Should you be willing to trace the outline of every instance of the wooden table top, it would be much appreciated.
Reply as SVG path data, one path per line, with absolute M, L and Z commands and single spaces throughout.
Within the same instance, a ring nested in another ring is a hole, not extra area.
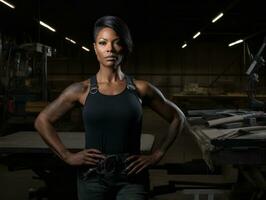
M 53 152 L 50 149 L 41 138 L 39 134 L 35 131 L 21 131 L 9 135 L 0 137 L 0 153 L 49 153 Z M 57 132 L 64 145 L 71 150 L 80 150 L 85 148 L 85 132 Z M 153 145 L 155 139 L 153 135 L 149 134 L 141 133 L 141 152 L 149 152 Z
M 0 137 L 0 152 L 5 153 L 35 153 L 52 152 L 49 148 L 41 138 L 39 134 L 37 132 L 33 131 L 20 131 L 22 132 L 17 132 L 9 135 Z M 84 132 L 58 132 L 58 134 L 62 141 L 68 149 L 78 150 L 79 149 L 83 149 L 85 145 L 85 137 Z

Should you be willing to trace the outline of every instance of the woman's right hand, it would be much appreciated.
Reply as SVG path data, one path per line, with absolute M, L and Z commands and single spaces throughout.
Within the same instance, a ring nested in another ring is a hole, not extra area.
M 97 164 L 101 159 L 105 159 L 106 158 L 99 150 L 95 149 L 86 149 L 76 153 L 67 152 L 65 159 L 64 159 L 66 163 L 73 166 L 88 165 L 97 165 Z

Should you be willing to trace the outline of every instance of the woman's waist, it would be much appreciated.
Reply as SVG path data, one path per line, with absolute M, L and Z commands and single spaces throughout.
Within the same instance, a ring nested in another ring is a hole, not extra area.
M 140 152 L 140 137 L 128 138 L 119 139 L 121 138 L 114 139 L 116 138 L 108 138 L 102 137 L 104 138 L 98 137 L 86 137 L 85 143 L 85 147 L 86 149 L 90 149 L 92 148 L 97 149 L 103 153 L 108 155 L 117 154 L 124 154 L 126 153 L 135 154 Z
M 86 165 L 80 166 L 80 169 L 82 169 L 82 171 L 86 171 L 86 173 L 91 173 L 102 174 L 106 175 L 107 174 L 126 173 L 126 169 L 128 165 L 128 163 L 127 158 L 134 154 L 128 153 L 118 153 L 116 154 L 102 154 L 106 157 L 105 158 L 98 161 L 96 165 Z

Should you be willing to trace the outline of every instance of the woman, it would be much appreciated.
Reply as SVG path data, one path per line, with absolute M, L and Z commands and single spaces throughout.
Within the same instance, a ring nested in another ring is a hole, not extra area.
M 122 20 L 117 17 L 111 16 L 104 16 L 96 21 L 94 29 L 94 48 L 100 67 L 96 75 L 85 81 L 73 84 L 64 90 L 60 96 L 43 110 L 36 119 L 35 126 L 42 138 L 61 159 L 70 165 L 74 166 L 78 166 L 78 191 L 79 199 L 96 200 L 111 199 L 110 195 L 119 200 L 124 200 L 128 199 L 141 200 L 147 199 L 147 190 L 146 186 L 147 174 L 147 168 L 155 164 L 160 161 L 182 128 L 184 120 L 182 112 L 172 103 L 164 98 L 161 92 L 155 87 L 146 81 L 138 80 L 133 80 L 122 72 L 121 68 L 127 56 L 132 51 L 132 42 L 130 33 L 128 27 Z M 74 153 L 70 152 L 60 140 L 53 126 L 54 122 L 56 121 L 74 106 L 78 101 L 83 107 L 83 117 L 85 128 L 86 148 L 80 152 Z M 152 109 L 170 123 L 169 129 L 160 146 L 149 155 L 141 155 L 140 148 L 140 140 L 142 120 L 142 104 L 148 105 Z

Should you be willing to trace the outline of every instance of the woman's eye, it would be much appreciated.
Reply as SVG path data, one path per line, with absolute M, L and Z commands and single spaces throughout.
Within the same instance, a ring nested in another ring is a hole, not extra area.
M 107 43 L 103 41 L 101 41 L 100 43 L 99 41 L 99 45 L 105 45 Z
M 122 42 L 121 41 L 117 41 L 116 44 L 117 45 L 122 46 Z

